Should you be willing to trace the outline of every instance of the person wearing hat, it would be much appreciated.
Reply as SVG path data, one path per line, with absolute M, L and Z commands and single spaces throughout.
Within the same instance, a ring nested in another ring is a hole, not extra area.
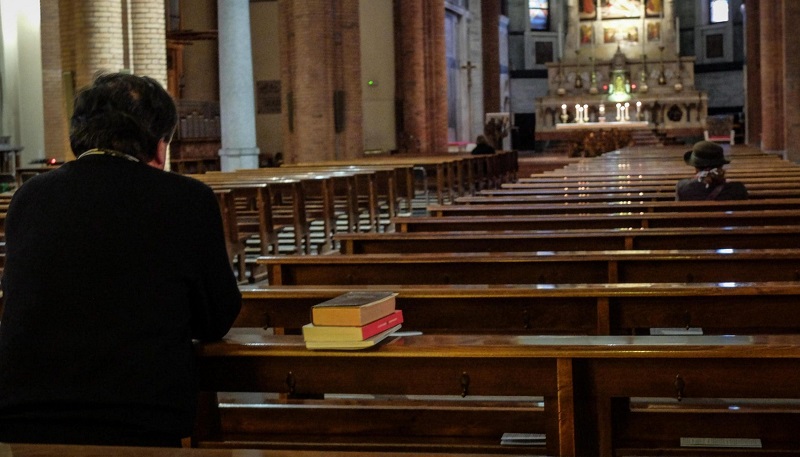
M 692 149 L 684 154 L 684 162 L 695 167 L 696 173 L 694 177 L 680 180 L 676 187 L 676 200 L 680 201 L 693 200 L 743 200 L 748 198 L 748 193 L 744 184 L 739 182 L 731 182 L 726 180 L 725 175 L 724 165 L 731 162 L 724 157 L 723 149 L 719 144 L 707 141 L 700 141 L 694 145 Z

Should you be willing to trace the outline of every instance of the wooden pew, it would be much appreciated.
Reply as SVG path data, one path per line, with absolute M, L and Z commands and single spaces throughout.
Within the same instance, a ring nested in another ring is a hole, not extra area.
M 456 199 L 456 203 L 485 203 L 488 198 L 495 203 L 537 203 L 554 204 L 577 203 L 626 202 L 671 201 L 675 201 L 675 192 L 633 192 L 581 193 L 571 192 L 564 194 L 553 194 L 533 195 L 518 191 L 510 190 L 505 190 L 498 194 L 479 192 L 474 196 L 466 196 Z M 764 190 L 754 190 L 748 191 L 748 200 L 769 199 L 793 199 L 800 198 L 800 189 L 768 189 Z
M 349 285 L 372 284 L 539 284 L 693 282 L 770 281 L 800 281 L 800 249 L 720 250 L 613 251 L 466 253 L 376 254 L 312 256 L 267 256 L 258 258 L 258 262 L 266 266 L 269 285 Z
M 450 216 L 445 218 L 426 216 L 401 217 L 392 219 L 397 232 L 413 232 L 525 230 L 605 229 L 620 229 L 696 227 L 727 227 L 731 226 L 796 225 L 800 224 L 800 210 L 769 210 L 755 211 L 741 210 L 743 211 L 673 212 L 663 212 L 633 213 L 625 212 L 598 214 L 529 215 L 497 216 Z
M 0 444 L 0 452 L 7 452 L 1 455 L 20 457 L 102 457 L 115 456 L 138 457 L 374 457 L 376 451 L 354 452 L 331 450 L 320 451 L 300 450 L 236 449 L 208 449 L 184 448 L 180 449 L 140 447 L 91 446 L 46 444 L 12 444 L 4 445 Z M 436 457 L 486 457 L 486 454 L 437 452 Z M 418 453 L 398 452 L 390 452 L 378 449 L 381 457 L 415 457 Z M 514 456 L 522 457 L 522 454 L 503 454 Z
M 426 253 L 439 252 L 508 252 L 620 250 L 713 249 L 730 248 L 739 249 L 800 248 L 800 225 L 783 226 L 695 227 L 664 228 L 573 230 L 475 231 L 408 232 L 368 233 L 340 233 L 335 236 L 342 254 Z
M 509 198 L 498 201 L 498 197 L 473 197 L 462 204 L 446 205 L 427 205 L 428 215 L 439 217 L 457 215 L 479 216 L 492 215 L 572 214 L 634 212 L 720 211 L 743 210 L 781 210 L 800 209 L 800 198 L 748 200 L 706 201 L 619 201 L 615 202 L 529 203 L 524 201 L 517 202 Z
M 234 326 L 272 328 L 279 332 L 297 333 L 309 320 L 311 306 L 352 290 L 390 290 L 397 293 L 397 307 L 404 312 L 404 329 L 433 333 L 620 335 L 629 334 L 647 334 L 651 328 L 700 328 L 706 334 L 800 333 L 800 282 L 761 282 L 757 283 L 691 283 L 544 285 L 534 284 L 412 285 L 324 285 L 249 287 L 242 290 L 243 306 Z
M 306 351 L 301 336 L 277 336 L 253 329 L 234 329 L 224 340 L 200 345 L 196 348 L 202 407 L 192 444 L 202 447 L 290 447 L 296 449 L 401 449 L 427 453 L 439 450 L 503 453 L 498 441 L 502 432 L 546 433 L 546 445 L 519 448 L 549 455 L 627 455 L 638 452 L 666 455 L 719 455 L 719 449 L 680 448 L 680 437 L 741 437 L 762 439 L 764 456 L 795 451 L 800 444 L 796 434 L 797 410 L 776 421 L 774 415 L 755 412 L 727 415 L 726 422 L 733 428 L 721 428 L 700 411 L 672 413 L 673 428 L 639 428 L 629 406 L 635 397 L 742 399 L 800 399 L 800 371 L 795 369 L 800 357 L 799 336 L 683 336 L 679 337 L 443 335 L 394 336 L 370 351 Z M 522 407 L 503 403 L 414 401 L 407 395 L 480 396 L 523 398 L 543 396 L 543 408 L 522 400 Z M 219 405 L 217 392 L 276 392 L 290 399 L 255 405 Z M 380 395 L 379 400 L 347 403 L 330 399 L 318 400 L 316 408 L 309 407 L 310 401 L 291 401 L 293 395 L 340 394 Z M 654 415 L 645 419 L 648 425 L 668 423 Z M 768 420 L 769 428 L 759 427 L 759 420 Z

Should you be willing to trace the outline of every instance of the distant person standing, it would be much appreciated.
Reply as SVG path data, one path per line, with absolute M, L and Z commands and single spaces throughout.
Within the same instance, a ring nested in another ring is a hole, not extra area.
M 748 198 L 748 191 L 743 183 L 727 181 L 725 175 L 724 165 L 731 162 L 724 157 L 723 149 L 719 144 L 707 141 L 700 141 L 694 145 L 692 149 L 684 154 L 684 162 L 695 167 L 696 173 L 694 177 L 680 180 L 676 187 L 676 200 L 682 201 L 699 200 L 743 200 Z
M 472 149 L 471 154 L 476 155 L 487 155 L 495 153 L 495 148 L 489 144 L 487 138 L 483 135 L 479 135 L 476 140 L 476 146 Z

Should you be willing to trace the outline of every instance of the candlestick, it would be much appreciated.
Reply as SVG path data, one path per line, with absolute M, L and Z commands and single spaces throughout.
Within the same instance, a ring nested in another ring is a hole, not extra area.
M 567 106 L 566 104 L 562 104 L 561 109 L 562 107 L 562 114 L 566 115 L 567 113 Z
M 629 109 L 630 105 L 627 101 L 624 105 L 624 119 L 625 121 L 629 121 L 630 120 L 629 113 Z
M 641 107 L 642 105 L 641 101 L 637 101 L 636 104 L 636 117 L 637 121 L 640 120 Z
M 616 120 L 619 121 L 621 120 L 621 111 L 622 107 L 621 103 L 617 103 L 616 106 Z
M 584 104 L 583 107 L 583 114 L 585 122 L 589 122 L 589 115 L 588 104 Z

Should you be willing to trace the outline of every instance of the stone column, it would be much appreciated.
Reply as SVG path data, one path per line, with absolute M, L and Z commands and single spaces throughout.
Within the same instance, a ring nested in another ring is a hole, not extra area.
M 746 144 L 757 147 L 761 147 L 762 135 L 761 76 L 760 67 L 760 34 L 759 1 L 746 4 L 745 17 L 746 69 L 746 105 L 745 109 L 746 125 Z
M 135 74 L 148 76 L 157 80 L 166 88 L 167 84 L 166 30 L 165 5 L 163 0 L 137 0 L 131 2 L 131 17 L 130 24 L 132 47 L 132 69 Z
M 788 160 L 795 161 L 800 161 L 800 104 L 797 103 L 800 99 L 800 43 L 792 30 L 793 25 L 800 23 L 800 3 L 796 0 L 783 0 L 783 10 L 782 15 L 784 23 L 784 29 L 783 42 L 784 79 L 783 85 L 784 127 L 784 149 Z
M 782 1 L 760 2 L 759 22 L 765 26 L 760 28 L 761 54 L 760 65 L 761 69 L 762 115 L 762 150 L 776 152 L 784 150 L 784 102 L 783 89 L 784 75 L 783 16 Z
M 259 150 L 256 144 L 255 105 L 249 10 L 249 0 L 218 0 L 219 75 L 220 83 L 220 108 L 222 147 L 220 153 L 222 171 L 251 168 L 258 168 L 258 160 Z

